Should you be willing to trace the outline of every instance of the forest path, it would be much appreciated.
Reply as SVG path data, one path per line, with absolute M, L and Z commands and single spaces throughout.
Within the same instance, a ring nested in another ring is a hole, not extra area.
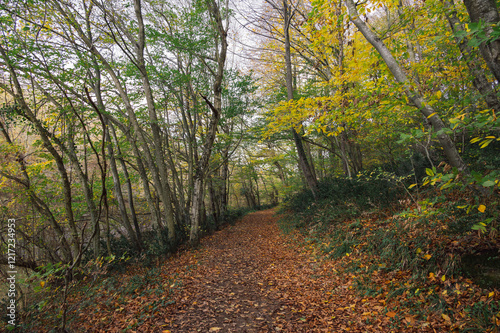
M 305 245 L 304 236 L 296 234 L 286 236 L 279 230 L 274 209 L 249 214 L 235 224 L 202 239 L 199 248 L 180 251 L 157 266 L 147 268 L 140 265 L 113 279 L 114 284 L 102 282 L 98 287 L 97 298 L 87 303 L 87 294 L 76 296 L 73 301 L 80 305 L 84 300 L 88 305 L 79 307 L 74 324 L 78 328 L 74 331 L 115 333 L 122 332 L 140 333 L 219 332 L 257 332 L 308 332 L 446 332 L 449 327 L 443 324 L 433 326 L 426 322 L 420 326 L 416 325 L 413 315 L 405 315 L 406 311 L 397 300 L 391 300 L 390 309 L 386 303 L 387 292 L 379 293 L 375 296 L 360 296 L 360 288 L 365 288 L 366 281 L 360 283 L 357 272 L 344 269 L 341 261 L 326 259 L 324 252 L 315 253 L 315 246 Z M 394 281 L 375 270 L 369 278 L 377 281 L 380 288 Z M 395 311 L 402 312 L 403 320 L 397 317 Z M 345 255 L 344 259 L 351 260 L 351 256 Z
M 331 260 L 309 242 L 305 242 L 304 236 L 298 234 L 284 235 L 279 229 L 274 209 L 249 214 L 236 223 L 202 239 L 199 248 L 180 251 L 157 266 L 149 268 L 139 265 L 116 277 L 111 277 L 112 283 L 102 282 L 97 287 L 97 298 L 87 302 L 87 293 L 74 298 L 72 303 L 80 304 L 73 325 L 75 332 L 137 333 L 232 332 L 238 333 L 285 332 L 291 333 L 346 332 L 447 332 L 449 327 L 442 323 L 433 326 L 426 322 L 421 325 L 414 325 L 415 319 L 403 306 L 404 294 L 400 300 L 395 299 L 386 304 L 387 292 L 380 292 L 374 296 L 360 295 L 367 281 L 358 279 L 358 272 L 346 270 L 341 260 Z M 381 289 L 395 279 L 374 270 L 369 279 L 377 282 Z M 354 257 L 344 255 L 343 259 L 360 261 Z M 403 317 L 395 317 L 399 311 Z
M 266 210 L 253 213 L 246 216 L 234 226 L 230 226 L 202 240 L 201 247 L 196 255 L 198 262 L 190 277 L 184 279 L 184 287 L 169 316 L 171 320 L 166 328 L 172 332 L 309 332 L 338 331 L 343 325 L 337 321 L 331 304 L 332 290 L 338 287 L 336 279 L 331 277 L 332 269 L 318 264 L 308 255 L 300 252 L 296 247 L 289 244 L 279 230 L 273 210 Z M 349 315 L 341 321 L 347 324 Z

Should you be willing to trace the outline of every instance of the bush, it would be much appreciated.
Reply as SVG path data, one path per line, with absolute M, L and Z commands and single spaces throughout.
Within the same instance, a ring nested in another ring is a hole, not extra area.
M 344 207 L 352 204 L 361 210 L 376 208 L 385 208 L 391 205 L 403 194 L 403 185 L 401 179 L 392 174 L 383 171 L 379 169 L 371 172 L 361 173 L 354 178 L 342 177 L 335 177 L 322 180 L 318 183 L 317 192 L 317 206 L 322 207 L 328 205 Z M 285 199 L 284 209 L 295 212 L 304 212 L 311 207 L 315 200 L 310 190 L 303 190 L 298 193 Z

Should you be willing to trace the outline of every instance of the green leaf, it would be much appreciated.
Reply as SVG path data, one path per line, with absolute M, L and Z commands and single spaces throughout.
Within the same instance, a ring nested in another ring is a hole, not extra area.
M 485 232 L 486 230 L 487 229 L 483 226 L 479 224 L 476 224 L 472 226 L 471 229 L 474 230 L 480 230 L 481 232 Z
M 486 181 L 481 185 L 484 187 L 490 187 L 495 185 L 496 183 L 495 181 L 489 180 L 487 181 Z

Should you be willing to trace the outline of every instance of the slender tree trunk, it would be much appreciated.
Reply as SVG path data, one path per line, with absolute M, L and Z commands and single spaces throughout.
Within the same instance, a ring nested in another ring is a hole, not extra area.
M 407 78 L 406 75 L 382 40 L 376 36 L 374 32 L 361 20 L 353 0 L 344 0 L 349 12 L 350 19 L 364 36 L 373 46 L 381 56 L 391 72 L 395 76 L 396 81 L 404 85 L 405 93 L 408 98 L 414 106 L 418 108 L 421 112 L 430 122 L 437 133 L 438 139 L 451 166 L 455 167 L 460 171 L 466 171 L 466 166 L 456 148 L 455 144 L 445 132 L 446 127 L 436 111 L 426 102 Z
M 256 199 L 257 199 L 256 201 L 257 205 L 256 205 L 257 207 L 261 205 L 260 196 L 260 191 L 258 183 L 258 178 L 257 175 L 254 179 L 256 188 L 255 194 L 256 192 Z
M 286 77 L 287 96 L 288 100 L 293 100 L 293 79 L 292 74 L 291 53 L 290 36 L 289 31 L 292 15 L 289 11 L 290 9 L 287 0 L 283 0 L 283 5 L 284 29 L 285 39 L 284 43 L 285 51 Z M 316 198 L 316 193 L 317 181 L 312 172 L 311 167 L 308 162 L 302 139 L 293 126 L 291 129 L 298 156 L 299 163 L 299 167 L 305 179 L 307 185 Z
M 310 167 L 311 173 L 313 178 L 317 180 L 318 178 L 316 172 L 316 168 L 315 168 L 313 156 L 311 151 L 311 147 L 309 143 L 310 142 L 304 141 L 303 143 L 306 154 L 307 160 Z
M 152 223 L 157 229 L 158 234 L 160 241 L 162 238 L 161 234 L 163 227 L 161 220 L 159 210 L 151 193 L 151 189 L 149 181 L 145 167 L 138 147 L 135 139 L 131 135 L 129 130 L 125 127 L 121 129 L 126 136 L 131 145 L 134 156 L 136 161 L 137 167 L 138 172 L 142 182 L 143 188 L 151 215 Z M 110 126 L 111 133 L 116 146 L 119 147 L 116 132 L 114 126 Z M 122 164 L 122 168 L 125 172 L 126 169 L 123 157 L 121 157 L 120 160 Z M 129 189 L 129 193 L 132 193 L 130 185 Z M 135 229 L 139 229 L 138 224 Z M 128 177 L 128 178 L 130 182 L 130 177 Z M 122 124 L 119 125 L 123 126 Z
M 161 196 L 166 216 L 167 228 L 169 233 L 168 237 L 172 243 L 175 239 L 175 221 L 174 217 L 172 192 L 168 182 L 168 176 L 164 159 L 163 160 L 164 152 L 162 146 L 162 141 L 160 128 L 149 78 L 144 58 L 145 40 L 145 28 L 142 15 L 141 0 L 135 0 L 134 3 L 135 14 L 138 22 L 138 41 L 135 46 L 136 46 L 137 65 L 142 79 L 150 120 L 150 125 L 153 138 L 154 151 L 154 155 L 159 174 L 159 184 L 158 189 Z
M 128 236 L 132 244 L 140 251 L 141 247 L 142 247 L 139 241 L 138 236 L 134 231 L 130 222 L 125 203 L 122 190 L 121 188 L 121 184 L 115 158 L 114 150 L 111 142 L 109 133 L 106 133 L 107 140 L 108 156 L 114 185 L 115 195 L 123 224 L 127 230 Z M 108 132 L 107 128 L 105 132 Z
M 88 102 L 91 103 L 95 110 L 98 114 L 103 127 L 103 141 L 102 145 L 103 167 L 103 187 L 105 190 L 106 170 L 107 169 L 104 147 L 106 146 L 108 152 L 112 176 L 114 184 L 115 194 L 119 208 L 123 224 L 127 230 L 128 236 L 132 244 L 140 251 L 142 246 L 139 235 L 135 233 L 131 226 L 124 200 L 114 151 L 110 133 L 110 126 L 112 131 L 115 131 L 110 121 L 105 116 L 105 107 L 102 96 L 101 83 L 101 69 L 99 66 L 96 56 L 91 54 L 94 71 L 93 82 L 93 89 L 96 99 L 96 106 L 91 99 L 90 94 L 87 93 Z M 107 245 L 109 254 L 111 255 L 109 218 L 107 194 L 104 192 L 105 196 L 104 200 L 106 211 L 106 221 Z M 91 40 L 92 36 L 90 23 L 87 19 L 87 34 Z M 115 139 L 117 149 L 119 149 L 118 141 Z
M 214 184 L 214 180 L 213 177 L 209 177 L 208 182 L 208 187 L 210 203 L 212 218 L 213 216 L 214 226 L 214 230 L 218 230 L 220 222 L 220 210 L 218 194 L 219 192 L 217 188 L 219 186 L 216 184 Z
M 68 173 L 65 164 L 61 155 L 53 145 L 48 137 L 42 132 L 40 135 L 42 139 L 44 146 L 54 159 L 56 163 L 59 174 L 60 174 L 63 185 L 64 205 L 66 218 L 70 227 L 72 240 L 71 244 L 73 255 L 76 256 L 80 249 L 80 245 L 79 234 L 74 218 L 72 207 L 72 196 L 71 185 Z M 1 128 L 4 133 L 7 142 L 11 143 L 10 138 L 7 133 L 5 128 L 1 122 L 0 124 Z
M 213 147 L 215 141 L 217 128 L 219 122 L 222 109 L 222 83 L 227 51 L 227 30 L 224 26 L 219 6 L 215 0 L 206 0 L 206 4 L 213 23 L 217 31 L 217 46 L 215 57 L 217 64 L 213 86 L 214 101 L 213 105 L 205 96 L 202 96 L 212 113 L 201 156 L 195 168 L 193 193 L 192 197 L 191 216 L 190 242 L 192 246 L 196 246 L 199 242 L 200 214 L 204 196 L 204 182 L 208 172 L 209 160 L 211 156 Z
M 277 161 L 276 160 L 273 164 L 277 167 L 278 171 L 278 175 L 280 179 L 285 186 L 288 186 L 287 182 L 283 168 L 279 162 Z
M 126 181 L 128 202 L 129 204 L 130 213 L 139 243 L 142 247 L 142 236 L 137 217 L 137 214 L 135 208 L 131 179 L 129 174 L 128 169 L 123 158 L 122 152 L 117 139 L 114 127 L 112 124 L 108 124 L 108 127 L 118 154 L 118 159 Z M 151 213 L 152 215 L 153 225 L 157 225 L 156 219 L 157 213 L 153 211 Z M 147 204 L 154 207 L 152 200 Z

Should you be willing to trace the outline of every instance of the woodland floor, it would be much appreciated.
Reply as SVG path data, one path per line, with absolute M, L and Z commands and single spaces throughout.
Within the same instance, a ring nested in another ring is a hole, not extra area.
M 338 273 L 332 260 L 317 261 L 303 248 L 290 241 L 293 236 L 284 236 L 277 226 L 277 218 L 272 209 L 249 214 L 237 223 L 202 239 L 199 249 L 183 251 L 163 263 L 155 280 L 147 281 L 126 297 L 111 288 L 99 288 L 100 298 L 93 301 L 90 307 L 81 306 L 82 299 L 71 300 L 80 304 L 78 313 L 69 314 L 74 318 L 68 327 L 87 332 L 345 332 L 444 332 L 450 330 L 446 325 L 437 323 L 414 324 L 413 318 L 403 316 L 399 319 L 387 309 L 385 301 L 379 298 L 362 297 L 353 290 L 351 276 Z M 120 278 L 119 285 L 129 284 L 133 281 L 127 275 Z M 148 269 L 138 268 L 133 274 L 146 274 Z M 165 290 L 160 293 L 147 291 Z
M 202 253 L 200 258 L 201 264 L 178 305 L 172 312 L 172 321 L 168 328 L 173 332 L 268 332 L 281 331 L 290 332 L 331 330 L 334 326 L 331 310 L 324 306 L 328 299 L 328 290 L 338 287 L 318 265 L 307 256 L 287 245 L 276 225 L 276 220 L 271 209 L 247 215 L 239 224 L 227 228 L 204 241 Z

